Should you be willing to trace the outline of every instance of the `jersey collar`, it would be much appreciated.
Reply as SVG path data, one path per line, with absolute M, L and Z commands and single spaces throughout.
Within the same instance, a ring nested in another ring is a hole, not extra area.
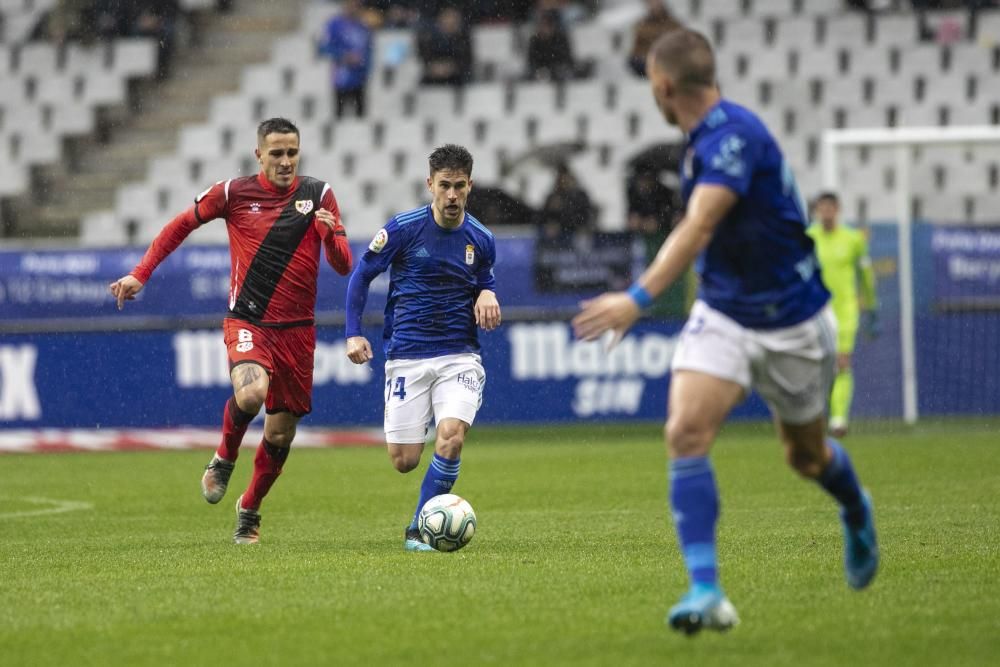
M 277 194 L 286 194 L 290 192 L 293 192 L 298 188 L 300 180 L 299 176 L 297 175 L 288 188 L 280 188 L 276 186 L 268 180 L 263 172 L 258 172 L 257 177 L 258 184 L 267 191 Z
M 694 128 L 690 132 L 688 136 L 690 141 L 694 141 L 698 136 L 728 120 L 728 114 L 726 108 L 726 99 L 720 98 L 718 102 L 712 107 L 708 111 Z

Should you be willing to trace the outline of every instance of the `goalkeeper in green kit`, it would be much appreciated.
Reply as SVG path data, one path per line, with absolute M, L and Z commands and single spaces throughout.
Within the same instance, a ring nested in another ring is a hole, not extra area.
M 851 367 L 851 359 L 859 323 L 869 339 L 878 336 L 877 305 L 874 273 L 868 251 L 867 237 L 860 231 L 843 225 L 839 221 L 840 207 L 837 195 L 831 192 L 823 192 L 814 201 L 814 220 L 807 232 L 814 241 L 816 253 L 821 267 L 823 282 L 832 295 L 831 303 L 838 323 L 837 348 L 837 374 L 830 397 L 829 429 L 832 437 L 846 436 L 854 385 Z

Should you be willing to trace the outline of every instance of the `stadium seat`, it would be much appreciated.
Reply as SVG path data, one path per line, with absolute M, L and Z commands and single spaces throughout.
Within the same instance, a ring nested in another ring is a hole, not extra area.
M 906 13 L 898 15 L 875 15 L 875 44 L 883 48 L 893 46 L 904 47 L 913 46 L 918 42 L 917 23 L 915 15 Z
M 524 70 L 524 60 L 515 46 L 516 35 L 511 25 L 479 25 L 472 30 L 472 38 L 473 60 L 482 77 L 488 79 L 496 77 L 503 79 L 520 76 Z
M 626 41 L 620 36 L 616 36 L 613 30 L 599 22 L 595 21 L 590 23 L 573 25 L 570 32 L 572 51 L 575 59 L 582 61 L 590 59 L 598 59 L 611 58 L 616 56 L 625 57 L 624 50 L 621 46 Z
M 20 48 L 17 72 L 22 75 L 47 76 L 54 73 L 59 69 L 58 54 L 56 47 L 52 44 L 45 42 L 33 42 L 24 45 Z
M 82 93 L 79 99 L 88 104 L 96 106 L 107 106 L 123 104 L 126 100 L 126 92 L 125 81 L 113 71 L 105 69 L 88 73 L 82 80 Z
M 1000 224 L 1000 194 L 994 192 L 992 193 L 980 193 L 973 197 L 972 223 L 983 224 L 995 225 Z
M 158 60 L 158 49 L 157 42 L 152 38 L 132 38 L 130 39 L 115 39 L 113 46 L 113 56 L 111 68 L 118 76 L 126 78 L 152 76 L 156 72 Z
M 446 120 L 452 118 L 456 115 L 458 104 L 458 95 L 455 88 L 448 86 L 442 87 L 430 87 L 418 89 L 415 93 L 413 101 L 415 112 L 418 118 L 423 119 Z
M 841 48 L 854 49 L 862 47 L 868 44 L 867 19 L 865 15 L 856 13 L 850 13 L 831 16 L 825 19 L 825 37 L 823 41 L 823 49 L 830 50 Z
M 464 88 L 460 99 L 462 114 L 468 117 L 472 116 L 481 117 L 502 117 L 509 111 L 506 100 L 507 96 L 506 85 L 498 83 L 474 83 Z
M 816 27 L 816 17 L 802 17 L 785 18 L 775 24 L 776 31 L 771 48 L 779 48 L 783 50 L 793 50 L 798 51 L 817 48 Z
M 116 211 L 109 210 L 89 214 L 84 217 L 81 222 L 80 245 L 87 247 L 112 247 L 125 245 L 128 241 L 125 225 L 120 221 Z
M 588 80 L 586 81 L 573 81 L 568 83 L 565 88 L 564 108 L 567 113 L 599 113 L 608 110 L 609 95 L 608 84 L 600 80 Z
M 556 107 L 557 95 L 557 88 L 555 84 L 550 82 L 522 82 L 515 87 L 514 106 L 513 110 L 514 114 L 521 117 L 528 116 L 536 116 L 547 113 L 551 113 Z
M 1000 44 L 1000 10 L 995 10 L 991 11 L 979 11 L 977 18 L 977 27 L 976 38 L 979 44 L 990 46 L 995 46 Z
M 727 51 L 735 50 L 757 52 L 762 50 L 765 40 L 764 28 L 765 24 L 759 18 L 739 18 L 724 22 L 720 50 Z

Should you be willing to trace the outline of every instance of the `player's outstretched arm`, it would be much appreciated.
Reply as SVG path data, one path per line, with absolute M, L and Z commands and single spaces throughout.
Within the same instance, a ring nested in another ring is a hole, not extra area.
M 118 310 L 122 310 L 126 300 L 134 300 L 136 296 L 143 288 L 144 284 L 132 275 L 129 274 L 120 278 L 109 285 L 110 294 L 115 297 Z
M 722 185 L 697 185 L 692 194 L 685 216 L 664 243 L 653 262 L 627 292 L 607 293 L 582 303 L 580 312 L 572 321 L 576 337 L 585 340 L 595 340 L 607 331 L 613 331 L 615 335 L 612 345 L 617 342 L 640 316 L 642 308 L 648 307 L 657 296 L 678 279 L 710 241 L 719 223 L 738 200 L 736 193 Z
M 492 290 L 482 290 L 477 299 L 474 308 L 476 324 L 485 330 L 490 331 L 495 329 L 501 324 L 501 312 L 499 304 L 495 294 Z

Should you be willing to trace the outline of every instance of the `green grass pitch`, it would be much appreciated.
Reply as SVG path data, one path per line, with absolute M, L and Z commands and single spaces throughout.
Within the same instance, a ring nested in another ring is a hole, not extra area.
M 249 477 L 254 448 L 247 442 L 227 497 L 216 507 L 203 503 L 198 484 L 207 451 L 3 456 L 0 466 L 0 665 L 661 665 L 993 665 L 1000 651 L 1000 465 L 996 424 L 958 422 L 862 430 L 845 441 L 865 484 L 874 494 L 884 564 L 871 590 L 852 593 L 843 582 L 840 525 L 831 499 L 787 470 L 769 427 L 741 425 L 726 428 L 713 454 L 724 506 L 720 527 L 720 563 L 724 586 L 744 621 L 733 632 L 687 638 L 665 629 L 663 615 L 687 585 L 667 511 L 665 461 L 658 425 L 472 430 L 456 492 L 470 500 L 478 514 L 479 531 L 468 548 L 453 554 L 403 553 L 402 533 L 428 460 L 406 477 L 393 471 L 382 449 L 296 450 L 262 510 L 262 543 L 254 548 L 231 545 L 235 500 Z M 90 508 L 36 516 L 33 498 L 89 503 Z

